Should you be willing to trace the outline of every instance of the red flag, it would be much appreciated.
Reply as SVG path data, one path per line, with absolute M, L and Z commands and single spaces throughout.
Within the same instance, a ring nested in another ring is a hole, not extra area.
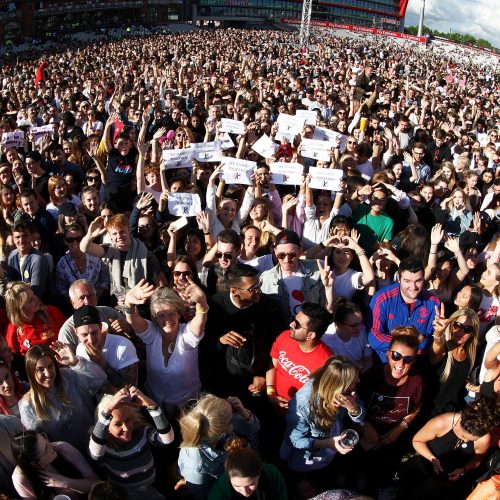
M 41 81 L 45 81 L 48 77 L 48 73 L 47 66 L 48 68 L 48 63 L 44 61 L 45 62 L 42 62 L 38 68 L 36 75 L 35 81 L 35 85 L 37 86 L 39 85 Z

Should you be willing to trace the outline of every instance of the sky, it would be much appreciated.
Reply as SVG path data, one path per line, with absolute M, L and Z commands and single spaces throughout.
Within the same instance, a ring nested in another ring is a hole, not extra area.
M 471 35 L 477 38 L 482 38 L 489 41 L 494 46 L 500 49 L 500 21 L 498 0 L 426 0 L 424 23 L 429 28 L 449 33 L 450 29 L 454 32 Z M 410 0 L 407 9 L 405 20 L 405 26 L 418 25 L 421 4 L 421 0 Z

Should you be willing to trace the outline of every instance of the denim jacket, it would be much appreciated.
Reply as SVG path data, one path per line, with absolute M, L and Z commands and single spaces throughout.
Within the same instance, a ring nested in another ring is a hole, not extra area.
M 191 494 L 195 498 L 200 500 L 206 499 L 213 483 L 224 471 L 224 462 L 227 454 L 223 449 L 213 448 L 210 444 L 204 443 L 198 448 L 192 447 L 180 449 L 178 464 L 180 472 L 184 478 Z M 260 430 L 260 422 L 255 416 L 249 421 L 245 421 L 239 414 L 235 414 L 233 421 L 234 433 L 228 434 L 222 438 L 225 442 L 236 434 L 245 437 L 251 441 Z
M 316 261 L 312 260 L 299 260 L 299 272 L 304 275 L 302 289 L 304 300 L 308 302 L 313 302 L 326 308 L 327 304 L 327 300 L 324 288 Z M 278 300 L 281 304 L 286 318 L 290 318 L 289 295 L 283 277 L 280 265 L 278 264 L 273 268 L 262 273 L 261 278 L 263 283 L 262 288 L 262 292 L 271 296 Z
M 309 380 L 296 394 L 290 402 L 287 415 L 287 429 L 280 451 L 280 455 L 283 460 L 287 460 L 290 468 L 296 471 L 305 471 L 323 468 L 330 464 L 336 452 L 333 448 L 326 448 L 316 449 L 314 444 L 317 439 L 325 439 L 338 436 L 342 433 L 342 423 L 346 410 L 342 408 L 338 414 L 332 428 L 327 432 L 315 426 L 311 418 L 310 409 L 310 399 L 313 381 Z M 354 423 L 363 423 L 365 419 L 365 409 L 361 400 L 356 399 L 362 413 L 355 417 L 349 416 Z

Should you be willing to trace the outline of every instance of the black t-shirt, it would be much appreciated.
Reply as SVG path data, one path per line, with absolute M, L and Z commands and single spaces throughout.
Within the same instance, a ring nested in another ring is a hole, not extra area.
M 126 156 L 121 155 L 118 150 L 113 148 L 111 152 L 108 154 L 107 165 L 107 171 L 108 177 L 106 186 L 111 187 L 112 186 L 116 188 L 126 187 L 130 188 L 133 177 L 135 172 L 137 152 L 136 148 L 131 148 L 129 152 Z

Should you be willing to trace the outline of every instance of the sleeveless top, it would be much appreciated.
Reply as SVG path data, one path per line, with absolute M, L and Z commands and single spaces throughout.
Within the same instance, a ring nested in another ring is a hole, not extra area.
M 458 419 L 455 421 L 456 414 L 454 414 L 452 427 L 447 433 L 442 436 L 438 437 L 427 443 L 431 451 L 440 461 L 444 471 L 450 472 L 458 468 L 460 468 L 470 461 L 475 452 L 474 447 L 474 443 L 471 441 L 464 441 L 457 437 L 453 429 L 458 424 Z

